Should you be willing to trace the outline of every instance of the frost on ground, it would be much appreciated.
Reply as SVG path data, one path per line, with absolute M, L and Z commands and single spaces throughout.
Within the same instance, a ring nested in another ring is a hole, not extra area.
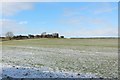
M 59 77 L 60 78 L 72 78 L 70 77 L 77 78 L 90 78 L 94 77 L 94 78 L 98 77 L 111 78 L 118 77 L 118 68 L 117 55 L 118 57 L 116 50 L 110 48 L 108 51 L 103 51 L 92 48 L 91 50 L 91 47 L 88 51 L 83 49 L 83 50 L 72 49 L 68 48 L 50 48 L 38 47 L 20 46 L 3 46 L 3 52 L 2 57 L 3 67 L 2 65 L 3 77 L 4 77 L 8 76 L 17 78 L 21 77 L 22 78 L 31 78 L 29 77 L 36 78 L 47 78 L 51 77 L 55 78 Z M 103 48 L 103 50 L 107 50 L 105 49 Z
M 3 75 L 2 75 L 4 78 L 8 76 L 10 77 L 17 78 L 95 78 L 97 77 L 93 74 L 88 73 L 86 74 L 75 73 L 69 72 L 61 72 L 57 71 L 53 72 L 55 71 L 50 71 L 49 69 L 45 68 L 35 68 L 27 67 L 15 66 L 7 65 L 3 65 Z

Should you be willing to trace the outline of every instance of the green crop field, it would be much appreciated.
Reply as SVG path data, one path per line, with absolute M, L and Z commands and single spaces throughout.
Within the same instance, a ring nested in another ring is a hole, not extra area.
M 64 71 L 80 73 L 90 73 L 94 74 L 99 77 L 108 78 L 114 78 L 118 77 L 118 39 L 29 39 L 27 40 L 13 40 L 0 42 L 1 45 L 2 43 L 2 63 L 5 64 L 24 66 L 34 67 L 38 68 L 43 67 L 48 67 L 52 69 L 54 71 Z

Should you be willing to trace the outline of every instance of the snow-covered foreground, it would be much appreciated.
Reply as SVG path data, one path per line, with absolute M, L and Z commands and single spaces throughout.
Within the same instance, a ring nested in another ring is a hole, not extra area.
M 49 70 L 51 69 L 46 68 L 42 67 L 44 68 L 35 68 L 27 67 L 15 66 L 7 65 L 3 65 L 2 71 L 3 71 L 2 77 L 4 78 L 10 76 L 8 77 L 19 78 L 98 78 L 93 74 L 88 73 L 86 74 L 75 73 L 69 72 L 63 72 L 55 71 L 57 72 L 51 71 Z
M 99 47 L 91 46 L 74 46 L 58 47 L 57 46 L 53 47 L 52 48 L 50 44 L 48 47 L 43 47 L 42 45 L 38 46 L 23 45 L 18 45 L 16 46 L 17 43 L 15 43 L 15 45 L 8 43 L 7 44 L 9 45 L 4 45 L 2 49 L 2 61 L 1 61 L 3 66 L 2 67 L 2 77 L 7 77 L 7 76 L 15 78 L 93 78 L 100 78 L 98 77 L 107 78 L 117 78 L 118 76 L 118 59 L 117 48 L 111 47 L 105 47 L 97 46 Z
M 12 51 L 10 50 L 6 52 L 8 53 L 4 52 L 3 57 L 3 61 L 7 62 L 6 61 L 8 62 L 6 63 L 3 62 L 2 67 L 2 77 L 4 78 L 10 76 L 8 77 L 19 78 L 96 78 L 97 76 L 95 74 L 89 73 L 84 74 L 80 73 L 70 72 L 57 70 L 53 71 L 53 69 L 49 67 L 41 66 L 43 67 L 36 67 L 38 68 L 31 66 L 26 66 L 27 64 L 29 65 L 29 63 L 22 61 L 23 62 L 19 62 L 17 63 L 18 60 L 25 59 L 25 56 L 28 57 L 32 56 L 30 55 L 34 56 L 36 54 L 32 53 L 23 51 L 16 53 L 16 49 L 12 50 Z M 27 48 L 30 49 L 37 49 L 41 50 L 45 55 L 46 53 L 44 52 L 48 51 L 50 55 L 50 52 L 61 51 L 61 50 L 60 50 L 56 48 L 57 49 L 47 48 L 38 48 L 30 47 L 26 47 L 27 50 Z M 65 49 L 62 49 L 62 53 L 64 52 L 64 53 L 66 52 Z M 73 52 L 73 50 L 69 50 L 67 51 Z M 13 59 L 15 64 L 12 63 L 12 61 Z M 21 48 L 26 48 L 24 47 L 18 47 Z M 21 65 L 16 65 L 16 63 L 19 64 Z M 24 64 L 26 63 L 26 65 Z M 49 64 L 51 64 L 50 62 Z M 32 57 L 31 58 L 32 60 Z M 26 59 L 27 61 L 27 58 Z

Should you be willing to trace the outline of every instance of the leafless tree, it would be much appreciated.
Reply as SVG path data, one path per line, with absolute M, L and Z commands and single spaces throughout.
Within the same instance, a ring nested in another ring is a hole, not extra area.
M 46 32 L 42 32 L 44 33 L 41 33 L 41 37 L 44 38 L 46 37 Z
M 8 38 L 10 41 L 14 35 L 13 32 L 8 32 L 5 34 L 6 38 Z
M 46 35 L 46 32 L 42 32 L 44 33 L 41 33 L 41 35 Z

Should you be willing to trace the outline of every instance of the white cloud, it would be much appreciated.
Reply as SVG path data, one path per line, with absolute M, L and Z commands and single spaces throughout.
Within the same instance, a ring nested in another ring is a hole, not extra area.
M 2 25 L 2 27 L 1 26 L 0 28 L 2 28 L 2 30 L 0 33 L 4 35 L 6 32 L 10 31 L 14 33 L 24 32 L 26 30 L 24 26 L 24 25 L 19 24 L 20 22 L 14 20 L 6 19 L 1 19 L 0 21 L 0 25 Z
M 83 37 L 101 36 L 118 36 L 118 28 L 117 24 L 114 24 L 112 23 L 108 20 L 102 18 L 98 18 L 84 17 L 80 18 L 82 17 L 76 17 L 72 18 L 69 18 L 60 20 L 60 23 L 66 25 L 68 28 L 68 30 L 64 31 L 66 32 L 61 31 L 63 36 L 64 35 L 71 37 L 71 36 L 78 37 L 82 36 Z M 70 28 L 72 29 L 69 29 Z
M 63 16 L 67 17 L 78 16 L 80 15 L 80 13 L 88 9 L 89 8 L 85 6 L 81 7 L 82 6 L 75 8 L 68 8 L 68 7 L 63 9 Z
M 75 30 L 71 31 L 61 32 L 61 34 L 66 36 L 69 37 L 96 37 L 100 36 L 104 37 L 105 36 L 110 36 L 108 37 L 112 36 L 110 37 L 114 36 L 118 36 L 118 29 L 116 28 L 111 28 L 101 29 L 89 30 L 84 28 L 80 30 L 77 30 L 73 31 Z
M 99 9 L 94 11 L 94 14 L 99 14 L 111 12 L 114 10 L 117 10 L 117 7 L 112 7 L 114 8 L 108 8 L 104 9 L 106 8 L 102 9 Z
M 115 10 L 118 10 L 117 2 L 116 5 L 117 6 L 111 5 L 112 4 L 108 2 L 106 3 L 97 3 L 99 4 L 95 6 L 98 7 L 94 10 L 93 11 L 94 14 L 100 14 L 105 13 L 109 13 Z M 117 12 L 116 11 L 116 13 L 117 13 Z
M 0 5 L 0 9 L 3 9 L 1 10 L 0 11 L 3 13 L 0 13 L 4 16 L 10 16 L 14 15 L 19 12 L 25 10 L 31 10 L 33 8 L 33 4 L 31 3 L 29 3 L 25 2 L 27 3 L 23 2 L 7 2 L 5 3 L 5 2 L 1 4 L 3 5 Z
M 0 16 L 2 16 L 2 3 L 0 1 Z
M 25 21 L 21 21 L 21 22 L 18 23 L 20 24 L 27 24 L 29 22 Z

